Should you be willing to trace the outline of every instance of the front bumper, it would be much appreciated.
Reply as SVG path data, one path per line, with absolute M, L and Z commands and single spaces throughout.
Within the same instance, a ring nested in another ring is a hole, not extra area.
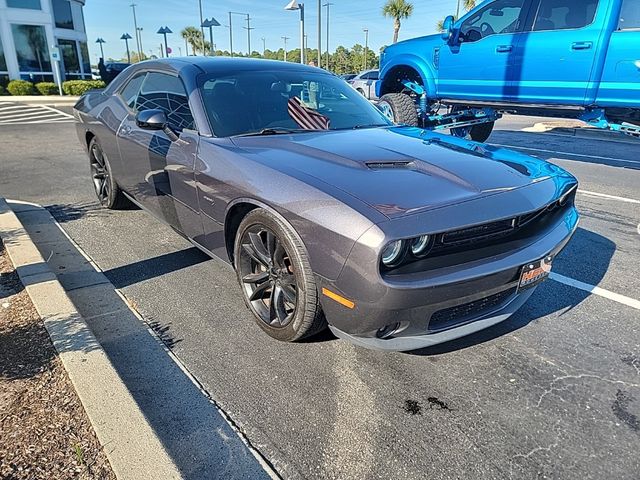
M 410 350 L 449 341 L 489 327 L 505 320 L 527 301 L 535 289 L 519 291 L 517 287 L 523 265 L 550 256 L 555 257 L 566 245 L 577 228 L 578 214 L 573 206 L 549 229 L 536 236 L 500 245 L 500 251 L 490 252 L 480 258 L 470 260 L 459 254 L 460 262 L 443 267 L 388 276 L 374 275 L 363 266 L 364 260 L 355 247 L 343 272 L 335 282 L 318 279 L 323 286 L 353 301 L 355 308 L 348 308 L 324 296 L 320 298 L 329 324 L 335 335 L 365 347 L 386 350 Z M 362 255 L 368 254 L 363 248 Z

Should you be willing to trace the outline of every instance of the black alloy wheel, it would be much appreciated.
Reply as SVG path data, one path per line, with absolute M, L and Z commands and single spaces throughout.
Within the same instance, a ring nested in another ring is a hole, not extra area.
M 260 207 L 248 213 L 240 224 L 235 240 L 234 257 L 234 264 L 245 302 L 253 314 L 258 325 L 268 334 L 274 338 L 284 341 L 294 341 L 314 334 L 325 328 L 326 324 L 319 302 L 315 279 L 308 261 L 306 250 L 300 239 L 284 221 L 269 211 Z
M 258 224 L 252 226 L 244 232 L 241 242 L 240 274 L 247 297 L 254 311 L 264 323 L 272 327 L 281 328 L 286 326 L 293 320 L 297 307 L 299 286 L 290 257 L 283 245 L 272 231 L 263 225 Z
M 111 168 L 109 161 L 97 139 L 94 136 L 89 145 L 89 150 L 90 170 L 95 192 L 100 204 L 109 209 L 120 209 L 129 206 L 129 202 L 120 189 L 112 174 Z

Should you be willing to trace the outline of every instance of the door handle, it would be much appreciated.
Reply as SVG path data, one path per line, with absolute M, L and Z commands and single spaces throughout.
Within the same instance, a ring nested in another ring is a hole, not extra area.
M 513 47 L 512 45 L 500 45 L 496 47 L 496 52 L 499 53 L 507 53 L 512 51 Z
M 593 44 L 592 42 L 573 42 L 571 46 L 572 50 L 587 50 L 592 48 Z

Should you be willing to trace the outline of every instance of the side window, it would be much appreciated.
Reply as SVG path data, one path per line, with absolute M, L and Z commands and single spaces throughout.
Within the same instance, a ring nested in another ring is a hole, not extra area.
M 379 80 L 379 72 L 377 71 L 373 71 L 375 72 L 371 72 L 370 77 L 371 80 Z
M 136 102 L 136 110 L 140 111 L 152 109 L 159 109 L 164 111 L 167 116 L 169 125 L 176 131 L 181 131 L 184 129 L 195 129 L 195 123 L 189 106 L 186 92 L 181 80 L 177 77 L 162 73 L 150 72 L 146 76 Z
M 585 27 L 593 22 L 598 4 L 598 0 L 540 0 L 532 31 L 539 31 L 577 29 Z
M 620 18 L 618 26 L 618 30 L 625 30 L 640 29 L 640 0 L 623 0 Z
M 144 72 L 135 76 L 131 79 L 128 82 L 119 94 L 123 100 L 130 108 L 134 109 L 137 97 L 141 86 L 145 76 Z
M 463 42 L 474 42 L 486 37 L 497 34 L 514 33 L 520 30 L 521 24 L 520 19 L 523 8 L 524 0 L 496 0 L 477 12 L 465 21 L 460 28 L 460 37 Z

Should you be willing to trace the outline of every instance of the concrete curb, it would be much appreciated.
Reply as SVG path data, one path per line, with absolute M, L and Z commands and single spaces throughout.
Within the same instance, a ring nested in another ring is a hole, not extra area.
M 38 313 L 41 317 L 65 368 L 71 380 L 118 479 L 143 479 L 147 478 L 178 479 L 181 475 L 126 386 L 122 381 L 95 337 L 71 301 L 18 219 L 5 200 L 0 197 L 0 231 L 8 254 Z

